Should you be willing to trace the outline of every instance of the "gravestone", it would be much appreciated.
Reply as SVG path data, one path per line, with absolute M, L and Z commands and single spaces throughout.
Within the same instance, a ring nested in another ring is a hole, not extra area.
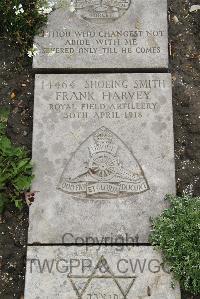
M 124 238 L 124 243 L 148 243 L 148 237 L 150 230 L 150 217 L 157 216 L 167 206 L 164 198 L 166 194 L 175 192 L 173 135 L 171 81 L 171 75 L 163 74 L 76 74 L 36 75 L 33 139 L 33 160 L 35 164 L 35 179 L 31 190 L 36 190 L 36 199 L 30 210 L 29 243 L 73 243 L 77 240 L 84 244 L 89 237 L 91 242 L 100 243 L 114 243 L 119 237 Z
M 180 299 L 180 291 L 177 284 L 172 288 L 172 279 L 159 254 L 155 252 L 151 247 L 134 247 L 130 248 L 110 247 L 92 247 L 86 249 L 85 247 L 42 246 L 36 247 L 33 246 L 28 248 L 26 284 L 25 296 L 29 299 L 49 299 L 53 298 L 68 299 L 145 299 L 149 298 L 158 299 Z
M 78 0 L 70 2 L 70 1 L 55 1 L 55 10 L 49 15 L 47 27 L 35 38 L 35 43 L 39 50 L 39 55 L 35 56 L 33 62 L 33 67 L 39 69 L 43 68 L 54 69 L 120 69 L 124 68 L 129 69 L 140 68 L 145 69 L 159 69 L 168 67 L 168 45 L 167 22 L 167 0 L 118 0 L 114 1 L 102 0 L 92 1 Z

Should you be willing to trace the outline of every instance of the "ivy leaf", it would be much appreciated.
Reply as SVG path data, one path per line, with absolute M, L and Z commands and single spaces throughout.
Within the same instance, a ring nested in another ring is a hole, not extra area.
M 5 136 L 0 136 L 0 150 L 5 154 L 10 154 L 11 150 L 11 141 Z
M 22 200 L 14 200 L 14 201 L 16 208 L 20 209 L 20 211 L 23 207 L 23 203 Z
M 13 184 L 17 191 L 26 191 L 30 188 L 32 180 L 33 177 L 31 176 L 20 176 L 16 178 L 13 182 Z

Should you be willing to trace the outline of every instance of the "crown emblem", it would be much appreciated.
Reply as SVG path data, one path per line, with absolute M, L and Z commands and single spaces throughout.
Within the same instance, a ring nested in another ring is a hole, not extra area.
M 111 131 L 110 131 L 104 127 L 102 127 L 94 134 L 93 138 L 95 142 L 95 143 L 90 146 L 89 149 L 91 156 L 92 156 L 97 153 L 102 152 L 107 152 L 113 155 L 115 155 L 118 147 L 114 144 L 112 143 L 113 139 L 113 135 Z
M 102 143 L 111 143 L 113 138 L 113 136 L 111 132 L 109 131 L 104 127 L 102 127 L 102 128 L 98 130 L 94 136 L 94 140 L 95 140 L 97 144 Z

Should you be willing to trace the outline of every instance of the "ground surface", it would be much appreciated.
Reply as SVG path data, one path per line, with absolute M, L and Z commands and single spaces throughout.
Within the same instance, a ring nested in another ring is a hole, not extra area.
M 200 72 L 199 68 L 200 50 L 200 11 L 191 13 L 188 11 L 192 4 L 198 4 L 198 0 L 191 1 L 183 0 L 169 0 L 169 24 L 170 60 L 170 71 L 173 77 L 173 95 L 174 117 L 175 146 L 176 164 L 177 190 L 179 195 L 185 193 L 190 194 L 195 196 L 200 195 L 200 88 Z M 17 52 L 7 43 L 0 41 L 0 47 L 1 51 L 0 60 L 1 75 L 0 80 L 0 104 L 5 105 L 11 105 L 12 112 L 9 122 L 8 134 L 10 135 L 14 143 L 26 146 L 31 151 L 32 127 L 33 97 L 34 76 L 31 69 L 31 64 L 26 62 L 23 66 L 23 71 L 16 70 L 17 60 Z M 0 299 L 23 298 L 25 262 L 28 220 L 28 210 L 26 207 L 21 213 L 10 207 L 0 221 L 0 256 L 2 256 L 0 263 L 1 276 Z M 200 297 L 183 294 L 182 299 L 196 299 Z

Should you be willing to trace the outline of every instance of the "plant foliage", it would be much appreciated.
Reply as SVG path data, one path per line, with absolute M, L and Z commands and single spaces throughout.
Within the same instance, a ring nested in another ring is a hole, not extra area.
M 32 0 L 28 1 L 24 0 L 21 1 L 17 0 L 0 0 L 0 17 L 1 21 L 0 32 L 1 37 L 9 40 L 11 46 L 13 47 L 17 46 L 21 51 L 21 55 L 24 55 L 32 45 L 34 36 L 38 33 L 40 28 L 46 23 L 47 19 L 47 15 L 40 13 L 38 7 L 40 7 L 40 1 L 36 0 Z
M 153 229 L 150 238 L 150 242 L 158 249 L 162 251 L 164 260 L 169 266 L 174 275 L 175 279 L 179 281 L 182 288 L 194 294 L 200 293 L 200 197 L 177 197 L 169 195 L 167 198 L 170 202 L 170 208 L 165 210 L 159 217 L 153 220 Z
M 30 159 L 27 154 L 27 153 L 23 148 L 14 146 L 6 135 L 7 119 L 8 119 L 9 111 L 5 109 L 1 109 L 0 112 L 0 212 L 1 214 L 9 203 L 14 203 L 17 208 L 21 208 L 25 202 L 24 196 L 24 192 L 29 190 L 33 178 L 32 171 L 32 167 Z

